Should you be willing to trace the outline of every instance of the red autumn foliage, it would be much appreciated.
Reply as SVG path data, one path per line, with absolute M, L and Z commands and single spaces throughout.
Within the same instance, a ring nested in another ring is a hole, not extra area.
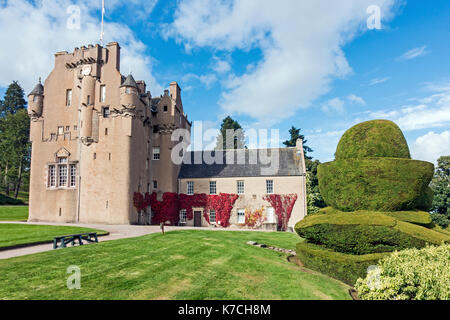
M 145 206 L 144 198 L 142 194 L 138 192 L 135 192 L 133 196 L 133 204 L 137 211 L 139 212 L 144 209 L 145 209 L 146 205 Z
M 216 214 L 216 223 L 222 227 L 226 228 L 230 225 L 229 222 L 234 203 L 235 203 L 239 196 L 235 194 L 220 193 L 219 195 L 209 195 L 207 204 L 205 209 L 210 210 L 215 210 Z
M 206 206 L 208 199 L 208 195 L 204 194 L 196 194 L 192 195 L 180 194 L 179 197 L 179 209 L 186 209 L 186 215 L 188 220 L 192 220 L 193 218 L 193 208 L 196 207 L 204 208 Z
M 278 218 L 278 227 L 280 230 L 287 231 L 287 224 L 290 218 L 293 207 L 297 199 L 297 194 L 282 195 L 276 194 L 272 194 L 270 195 L 266 195 L 263 199 L 269 202 L 272 206 Z

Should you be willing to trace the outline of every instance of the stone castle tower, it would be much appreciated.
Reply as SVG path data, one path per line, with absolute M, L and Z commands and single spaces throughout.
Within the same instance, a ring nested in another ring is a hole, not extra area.
M 133 195 L 134 191 L 147 192 L 177 192 L 177 180 L 180 168 L 171 161 L 171 151 L 174 144 L 171 140 L 171 132 L 180 128 L 190 131 L 191 125 L 183 109 L 181 90 L 176 82 L 172 82 L 163 95 L 153 99 L 144 81 L 136 81 L 131 74 L 125 77 L 120 74 L 120 45 L 114 41 L 103 47 L 99 45 L 77 48 L 73 53 L 61 52 L 55 54 L 55 66 L 43 85 L 39 83 L 29 95 L 28 112 L 31 118 L 30 139 L 32 143 L 29 221 L 44 221 L 121 224 L 137 223 L 139 217 L 133 206 Z

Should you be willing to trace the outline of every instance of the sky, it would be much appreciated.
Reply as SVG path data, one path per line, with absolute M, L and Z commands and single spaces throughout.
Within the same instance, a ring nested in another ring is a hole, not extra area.
M 433 162 L 441 155 L 450 155 L 450 38 L 449 32 L 450 0 L 423 1 L 419 0 L 278 0 L 127 0 L 105 0 L 105 43 L 116 41 L 122 46 L 121 73 L 125 75 L 131 72 L 137 80 L 145 80 L 153 96 L 159 96 L 171 81 L 177 81 L 181 87 L 184 108 L 190 121 L 202 121 L 203 129 L 219 128 L 222 119 L 228 115 L 239 121 L 246 131 L 256 129 L 279 130 L 279 137 L 275 134 L 269 135 L 268 140 L 275 144 L 288 139 L 290 126 L 301 128 L 309 147 L 315 150 L 309 155 L 323 162 L 333 160 L 338 141 L 345 131 L 359 122 L 376 119 L 390 119 L 400 126 L 408 142 L 413 158 Z M 75 47 L 99 42 L 101 13 L 101 0 L 44 0 L 40 1 L 0 0 L 0 97 L 12 80 L 18 80 L 28 94 L 40 77 L 46 78 L 53 67 L 54 53 L 61 51 L 72 52 Z

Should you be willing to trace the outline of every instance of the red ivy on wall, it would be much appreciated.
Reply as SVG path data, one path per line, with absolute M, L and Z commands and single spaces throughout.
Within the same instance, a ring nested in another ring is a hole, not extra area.
M 207 203 L 205 209 L 209 211 L 214 209 L 216 213 L 216 223 L 222 227 L 226 228 L 230 225 L 229 222 L 231 214 L 231 210 L 232 210 L 235 203 L 239 196 L 235 194 L 220 193 L 219 195 L 209 195 Z M 207 220 L 209 224 L 209 217 Z
M 145 204 L 144 197 L 141 193 L 137 192 L 135 192 L 133 196 L 133 204 L 137 211 L 139 212 L 144 209 L 145 209 L 146 205 Z
M 272 206 L 278 218 L 278 228 L 284 231 L 288 230 L 287 229 L 287 224 L 290 218 L 292 210 L 294 206 L 297 199 L 297 194 L 282 195 L 276 194 L 272 194 L 270 195 L 266 195 L 263 199 L 269 202 Z

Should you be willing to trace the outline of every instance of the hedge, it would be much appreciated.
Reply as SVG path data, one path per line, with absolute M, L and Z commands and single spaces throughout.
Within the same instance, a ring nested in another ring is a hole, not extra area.
M 410 159 L 410 152 L 405 138 L 399 127 L 393 122 L 386 120 L 374 120 L 361 123 L 347 130 L 342 137 L 337 147 L 335 156 L 337 160 L 355 158 L 382 157 L 401 158 Z
M 24 202 L 21 200 L 9 197 L 5 195 L 1 194 L 0 195 L 0 205 L 24 205 Z
M 352 213 L 340 212 L 336 210 L 328 210 L 328 214 L 308 216 L 296 224 L 295 231 L 309 242 L 323 245 L 327 248 L 335 250 L 339 252 L 359 255 L 372 253 L 389 252 L 411 248 L 421 248 L 426 246 L 426 244 L 441 244 L 444 242 L 450 242 L 450 237 L 444 234 L 413 224 L 397 220 L 384 214 L 376 212 L 356 212 Z
M 430 227 L 432 223 L 432 219 L 430 214 L 428 212 L 420 211 L 416 210 L 418 211 L 406 211 L 388 212 L 384 212 L 382 213 L 399 220 L 427 227 Z
M 302 242 L 297 244 L 297 255 L 299 259 L 304 265 L 306 267 L 320 272 L 342 281 L 350 285 L 354 285 L 357 279 L 366 276 L 368 267 L 374 265 L 382 258 L 388 254 L 386 253 L 379 253 L 363 255 L 352 255 L 335 252 L 314 244 Z
M 378 270 L 374 270 L 374 274 L 367 275 L 366 279 L 359 279 L 355 286 L 361 299 L 400 300 L 450 300 L 450 269 L 449 265 L 450 257 L 450 245 L 446 244 L 438 247 L 428 247 L 420 250 L 412 249 L 394 253 L 380 260 Z
M 426 191 L 434 172 L 434 165 L 427 162 L 405 159 L 383 158 L 367 158 L 365 159 L 352 159 L 342 160 L 321 164 L 318 168 L 319 188 L 322 196 L 327 205 L 345 211 L 367 210 L 378 211 L 394 211 L 411 210 L 420 206 L 421 198 Z

